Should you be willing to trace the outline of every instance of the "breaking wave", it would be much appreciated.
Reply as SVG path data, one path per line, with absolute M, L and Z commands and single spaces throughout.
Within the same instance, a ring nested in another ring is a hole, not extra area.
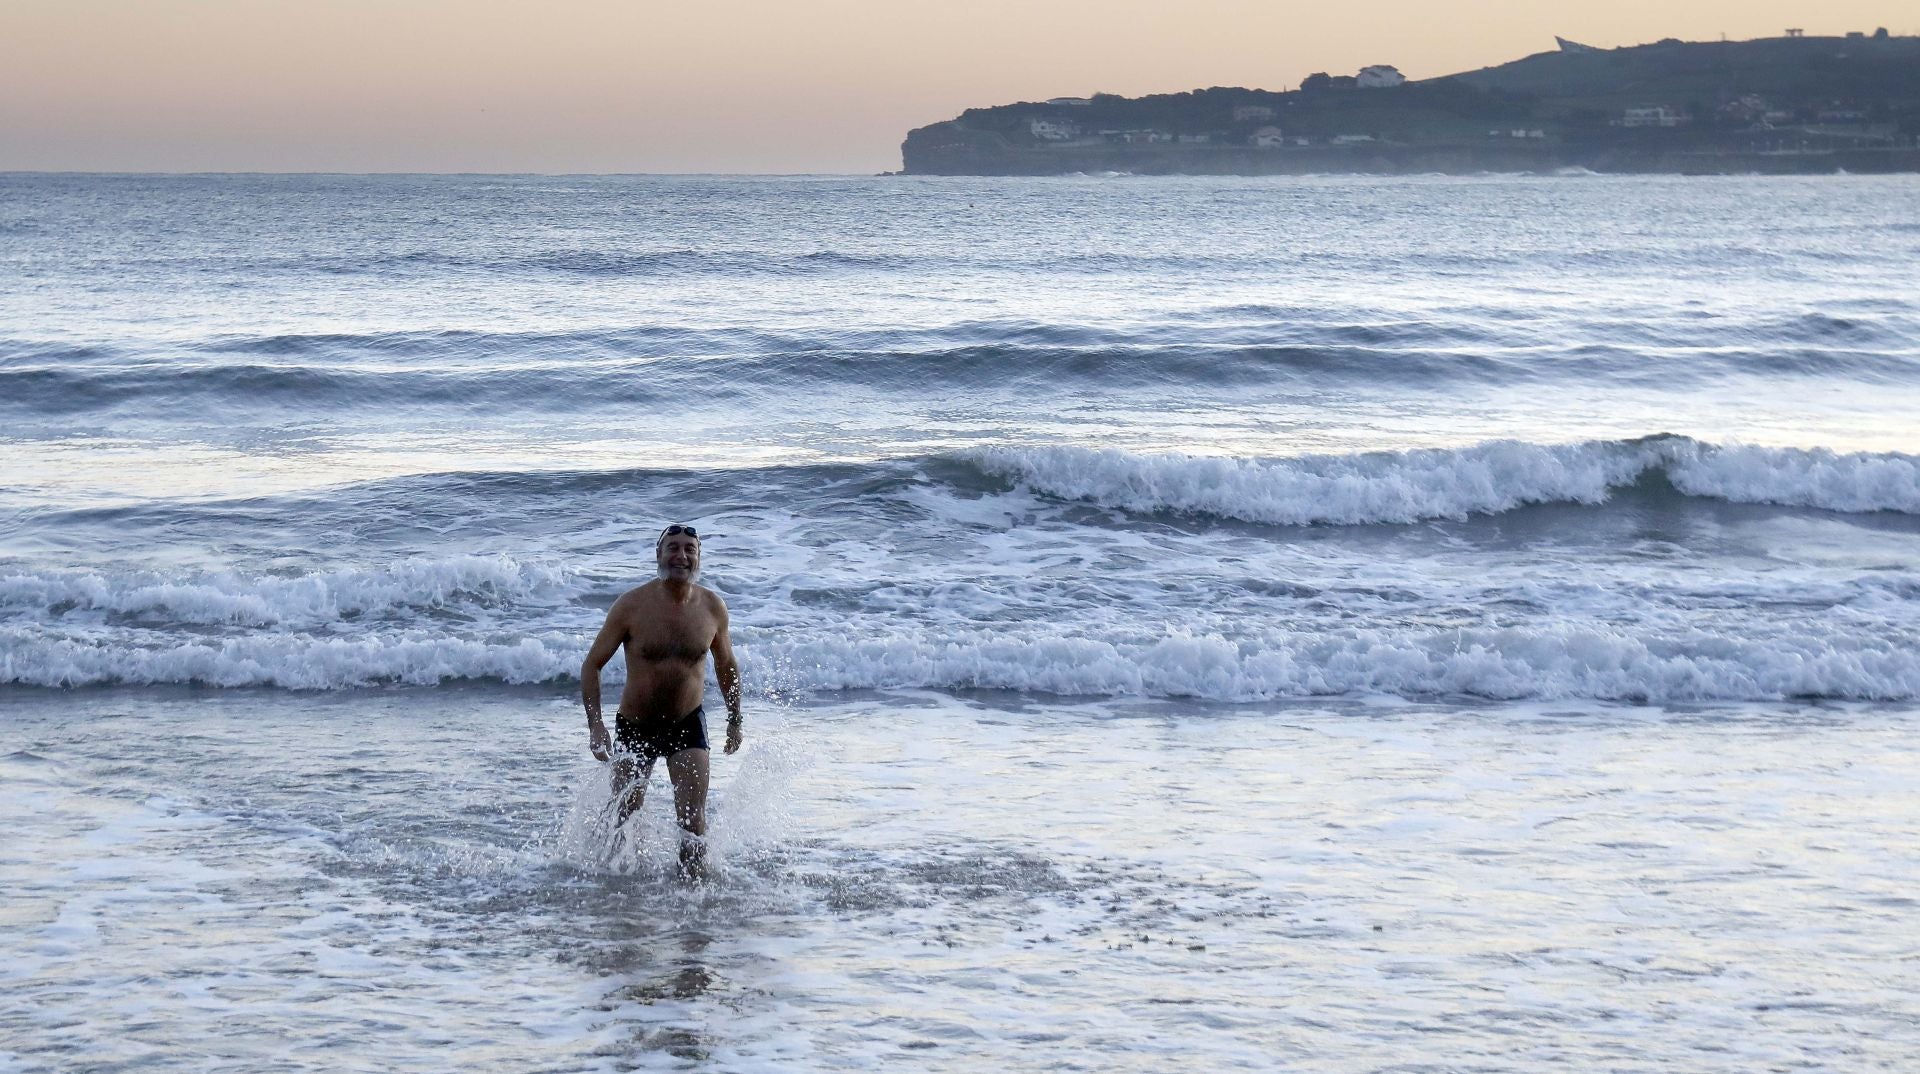
M 559 568 L 497 556 L 460 556 L 445 558 L 413 558 L 380 568 L 331 570 L 285 577 L 253 577 L 227 571 L 182 579 L 153 572 L 109 572 L 76 570 L 0 575 L 0 616 L 22 614 L 76 617 L 97 616 L 101 622 L 158 623 L 170 626 L 229 626 L 309 629 L 344 622 L 430 615 L 471 618 L 487 609 L 559 601 L 573 593 Z
M 1387 695 L 1411 698 L 1590 699 L 1649 703 L 1813 698 L 1898 701 L 1920 698 L 1920 648 L 1913 637 L 1866 631 L 1778 631 L 1744 638 L 1694 630 L 1668 635 L 1589 622 L 1526 628 L 1433 631 L 1380 629 L 1280 632 L 1249 641 L 1171 630 L 1152 641 L 1123 641 L 1065 634 L 968 630 L 938 634 L 914 629 L 886 637 L 850 638 L 829 634 L 758 640 L 739 648 L 750 684 L 766 691 L 912 688 L 1013 690 L 1069 696 L 1179 698 L 1242 702 L 1333 696 Z M 75 637 L 29 637 L 5 627 L 0 682 L 63 687 L 108 684 L 184 684 L 326 690 L 386 683 L 433 684 L 456 680 L 571 682 L 588 639 L 584 633 L 482 638 L 403 630 L 349 638 L 276 633 L 158 645 L 103 645 Z
M 975 450 L 966 457 L 987 472 L 1023 483 L 1042 493 L 1130 511 L 1203 515 L 1277 525 L 1403 523 L 1501 513 L 1532 503 L 1604 503 L 1615 490 L 1657 474 L 1683 494 L 1729 501 L 1857 512 L 1920 513 L 1920 456 L 1892 453 L 1838 453 L 1827 450 L 1713 445 L 1682 437 L 1658 436 L 1637 440 L 1551 445 L 1506 441 L 1455 449 L 1265 459 L 1156 454 L 1068 446 L 994 447 Z
M 175 684 L 315 690 L 470 680 L 562 684 L 572 680 L 608 599 L 635 578 L 625 523 L 564 535 L 543 519 L 588 517 L 610 494 L 730 503 L 715 524 L 739 650 L 754 682 L 766 690 L 972 689 L 1241 702 L 1340 695 L 1681 701 L 1920 698 L 1920 580 L 1896 563 L 1763 571 L 1736 563 L 1715 579 L 1632 559 L 1599 527 L 1577 553 L 1595 560 L 1577 579 L 1513 567 L 1510 548 L 1470 527 L 1441 541 L 1424 531 L 1301 534 L 1290 527 L 1380 526 L 1500 514 L 1534 504 L 1604 505 L 1624 488 L 1680 506 L 1688 497 L 1830 512 L 1920 515 L 1920 456 L 1729 445 L 1661 436 L 1557 445 L 1501 441 L 1456 449 L 1279 458 L 1213 458 L 1059 446 L 995 447 L 911 458 L 735 471 L 718 484 L 702 471 L 439 474 L 208 508 L 163 503 L 48 523 L 61 533 L 85 526 L 213 547 L 256 527 L 277 548 L 297 523 L 410 546 L 429 522 L 435 541 L 505 542 L 537 552 L 376 558 L 289 571 L 262 560 L 251 569 L 0 568 L 0 682 L 40 687 Z M 1409 541 L 1378 575 L 1318 569 L 1315 557 L 1348 541 Z M 1141 518 L 1171 513 L 1201 522 L 1174 532 Z M 521 531 L 503 523 L 526 514 L 537 521 Z

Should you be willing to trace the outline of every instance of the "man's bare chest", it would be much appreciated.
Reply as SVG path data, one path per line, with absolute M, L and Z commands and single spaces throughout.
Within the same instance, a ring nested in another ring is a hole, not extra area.
M 703 659 L 712 646 L 717 626 L 710 616 L 689 612 L 669 612 L 637 615 L 629 622 L 626 643 L 628 658 L 649 662 L 695 663 Z

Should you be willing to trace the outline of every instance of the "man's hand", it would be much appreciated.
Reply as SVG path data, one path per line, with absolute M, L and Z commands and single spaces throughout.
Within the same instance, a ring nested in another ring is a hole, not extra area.
M 740 722 L 736 720 L 728 720 L 727 733 L 724 752 L 730 755 L 738 751 L 742 743 L 742 727 Z
M 589 726 L 590 751 L 597 760 L 604 762 L 610 759 L 612 745 L 610 736 L 603 722 L 598 719 L 589 719 Z

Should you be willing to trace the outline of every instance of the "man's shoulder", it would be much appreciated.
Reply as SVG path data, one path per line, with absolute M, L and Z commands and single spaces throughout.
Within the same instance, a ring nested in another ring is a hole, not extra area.
M 659 584 L 658 580 L 652 580 L 630 589 L 621 594 L 614 602 L 613 608 L 629 608 L 645 602 L 653 596 L 653 591 L 657 590 Z
M 617 609 L 638 607 L 667 598 L 662 580 L 654 579 L 628 590 L 615 599 L 613 608 Z M 716 591 L 695 583 L 693 587 L 695 599 L 709 609 L 725 612 L 725 602 Z

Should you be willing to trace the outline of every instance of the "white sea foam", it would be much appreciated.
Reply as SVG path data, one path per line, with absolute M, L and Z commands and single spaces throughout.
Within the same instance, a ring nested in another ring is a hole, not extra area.
M 1459 631 L 1358 630 L 1339 634 L 1280 633 L 1252 642 L 1173 631 L 1149 643 L 1124 643 L 1072 637 L 1026 638 L 974 634 L 957 638 L 820 639 L 770 647 L 774 661 L 814 688 L 930 687 L 1007 689 L 1068 695 L 1174 697 L 1236 702 L 1333 695 L 1470 696 L 1505 699 L 1589 698 L 1643 701 L 1759 700 L 1803 696 L 1861 699 L 1920 698 L 1920 653 L 1907 641 L 1864 633 L 1792 634 L 1747 638 L 1692 632 L 1671 636 L 1611 629 L 1591 623 L 1544 628 Z
M 212 641 L 110 637 L 47 637 L 43 631 L 0 627 L 0 683 L 66 687 L 105 684 L 191 683 L 225 687 L 266 686 L 306 690 L 346 688 L 381 683 L 431 684 L 468 678 L 523 683 L 556 680 L 577 670 L 587 638 L 569 638 L 559 641 L 531 636 L 503 639 L 450 637 L 421 630 L 365 635 L 350 638 L 267 632 Z
M 1467 448 L 1284 458 L 1226 458 L 1066 446 L 988 447 L 969 453 L 976 465 L 1051 495 L 1140 512 L 1170 511 L 1284 525 L 1397 523 L 1501 513 L 1530 503 L 1603 503 L 1616 489 L 1658 470 L 1685 494 L 1740 502 L 1781 504 L 1849 512 L 1890 511 L 1920 514 L 1920 456 L 1713 445 L 1681 437 L 1656 437 L 1638 441 L 1595 441 L 1558 446 L 1500 440 Z
M 1371 628 L 1336 631 L 1274 630 L 1243 640 L 1170 628 L 1148 638 L 1102 638 L 1036 628 L 991 631 L 911 627 L 880 638 L 829 632 L 793 632 L 739 646 L 749 683 L 763 690 L 837 690 L 883 688 L 1001 689 L 1071 696 L 1188 698 L 1232 702 L 1343 695 L 1625 700 L 1659 702 L 1817 697 L 1871 700 L 1920 699 L 1920 638 L 1867 625 L 1857 629 L 1809 626 L 1743 635 L 1619 627 L 1586 620 L 1497 629 L 1436 630 Z M 346 688 L 384 682 L 423 684 L 472 679 L 525 683 L 572 680 L 587 639 L 584 634 L 489 640 L 401 634 L 344 639 L 272 634 L 150 648 L 24 636 L 12 629 L 0 634 L 0 682 L 53 686 L 177 683 L 316 689 Z
M 1188 697 L 1231 702 L 1334 695 L 1730 700 L 1807 696 L 1870 699 L 1920 698 L 1920 581 L 1904 560 L 1911 535 L 1839 516 L 1767 511 L 1697 537 L 1662 536 L 1648 544 L 1604 526 L 1523 545 L 1415 530 L 1369 536 L 1370 546 L 1210 527 L 1176 534 L 1082 517 L 1034 486 L 994 492 L 963 482 L 910 484 L 874 499 L 889 521 L 883 532 L 851 524 L 821 543 L 798 516 L 775 510 L 728 521 L 736 536 L 715 562 L 751 683 L 766 692 L 896 688 L 1003 689 L 1072 696 Z M 620 564 L 588 555 L 563 566 L 535 556 L 462 556 L 284 574 L 20 569 L 0 580 L 0 682 L 57 687 L 177 683 L 312 690 L 458 681 L 572 682 Z M 1449 517 L 1540 497 L 1595 501 L 1654 466 L 1687 493 L 1863 509 L 1902 506 L 1913 482 L 1913 458 L 1712 446 L 1666 438 L 1591 446 L 1484 445 L 1474 449 L 1284 462 L 1182 459 L 1066 449 L 1001 450 L 995 458 L 1046 470 L 1057 489 L 1098 490 L 1111 507 L 1200 509 L 1270 519 Z M 1777 547 L 1784 553 L 1754 560 L 1747 549 Z
M 285 577 L 246 575 L 226 571 L 183 578 L 145 571 L 56 570 L 0 575 L 0 613 L 38 612 L 65 615 L 93 612 L 180 624 L 303 627 L 336 622 L 347 617 L 375 617 L 457 607 L 481 607 L 561 599 L 572 593 L 563 572 L 554 566 L 502 556 L 414 557 L 376 568 L 344 568 Z
M 1892 511 L 1920 515 L 1920 456 L 1895 453 L 1839 453 L 1819 448 L 1806 450 L 1744 446 L 1715 447 L 1677 439 L 1668 448 L 1667 475 L 1677 489 L 1690 495 L 1714 497 L 1735 502 L 1799 506 L 1846 512 Z

